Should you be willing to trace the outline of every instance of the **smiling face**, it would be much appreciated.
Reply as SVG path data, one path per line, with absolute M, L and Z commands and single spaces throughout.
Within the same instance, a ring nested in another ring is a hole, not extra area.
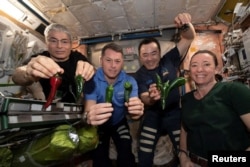
M 190 72 L 190 76 L 194 81 L 196 85 L 208 85 L 208 84 L 216 82 L 215 75 L 217 72 L 217 64 L 215 61 L 214 57 L 208 53 L 198 53 L 193 56 L 190 61 L 190 69 L 189 67 Z
M 111 49 L 106 49 L 100 60 L 102 68 L 103 68 L 104 74 L 106 79 L 109 83 L 113 83 L 116 79 L 123 67 L 124 63 L 123 57 L 122 53 L 115 51 Z
M 48 34 L 46 42 L 47 42 L 47 47 L 51 57 L 53 59 L 56 61 L 66 61 L 69 57 L 71 51 L 72 45 L 71 40 L 68 34 L 62 31 L 51 30 Z
M 141 45 L 140 52 L 140 60 L 141 64 L 145 66 L 146 69 L 151 70 L 156 68 L 159 64 L 161 56 L 160 55 L 160 51 L 156 43 L 155 42 L 151 42 L 151 43 Z

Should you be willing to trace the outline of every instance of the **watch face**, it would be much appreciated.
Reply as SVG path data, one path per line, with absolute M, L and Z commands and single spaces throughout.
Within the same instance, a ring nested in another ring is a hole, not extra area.
M 178 154 L 177 154 L 179 158 L 182 154 L 183 154 L 187 156 L 189 156 L 187 151 L 186 151 L 180 149 L 178 150 Z

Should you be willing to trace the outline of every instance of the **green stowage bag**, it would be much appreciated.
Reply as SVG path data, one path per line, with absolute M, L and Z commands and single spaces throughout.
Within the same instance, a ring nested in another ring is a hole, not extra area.
M 81 153 L 85 153 L 96 148 L 99 142 L 99 139 L 97 130 L 97 126 L 87 125 L 83 126 L 85 127 L 79 128 L 77 129 L 77 133 L 79 137 L 79 141 L 78 152 Z
M 0 166 L 9 167 L 11 167 L 11 164 L 13 156 L 11 150 L 9 148 L 5 147 L 1 148 L 0 146 Z
M 45 165 L 48 164 L 52 163 L 56 161 L 61 161 L 71 157 L 76 150 L 78 146 L 79 139 L 77 134 L 76 133 L 75 128 L 69 125 L 61 125 L 57 127 L 51 135 L 47 135 L 41 138 L 35 140 L 31 143 L 30 147 L 27 152 L 32 159 L 38 163 Z

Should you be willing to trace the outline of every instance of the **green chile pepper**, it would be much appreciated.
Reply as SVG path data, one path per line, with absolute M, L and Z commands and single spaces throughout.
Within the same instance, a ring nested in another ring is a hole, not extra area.
M 83 75 L 78 74 L 80 75 L 78 75 L 75 77 L 76 89 L 76 101 L 78 101 L 81 96 L 82 92 L 83 92 L 84 80 L 82 76 Z
M 167 91 L 167 90 L 169 86 L 169 81 L 168 81 L 164 83 L 162 83 L 162 81 L 159 75 L 157 73 L 156 75 L 157 79 L 157 83 L 156 84 L 159 91 L 160 89 L 161 94 L 161 98 L 160 98 L 162 110 L 164 110 L 166 105 Z
M 168 81 L 164 83 L 161 89 L 161 104 L 162 110 L 164 110 L 166 105 L 166 99 L 168 95 L 167 91 L 169 87 L 169 81 Z
M 112 85 L 109 85 L 106 89 L 105 101 L 109 103 L 113 102 L 112 101 L 113 93 L 114 89 Z
M 155 84 L 157 84 L 157 88 L 160 90 L 161 90 L 163 85 L 162 86 L 162 81 L 159 75 L 157 73 L 156 75 L 157 79 L 157 83 Z
M 174 89 L 175 88 L 176 88 L 185 84 L 186 80 L 184 77 L 179 77 L 177 78 L 171 82 L 167 89 L 165 93 L 165 97 L 167 98 L 170 91 Z M 165 110 L 165 105 L 164 108 Z
M 161 104 L 162 110 L 164 110 L 166 105 L 166 100 L 168 96 L 170 91 L 177 87 L 181 86 L 185 84 L 186 80 L 184 77 L 179 77 L 177 78 L 169 84 L 169 80 L 164 83 L 162 83 L 162 81 L 159 75 L 157 74 L 156 73 L 157 79 L 157 87 L 161 92 Z
M 132 91 L 132 84 L 131 83 L 127 81 L 127 82 L 124 83 L 124 89 L 125 87 L 124 96 L 125 102 L 128 102 L 129 100 L 130 95 Z
M 169 91 L 170 91 L 175 88 L 183 85 L 186 83 L 186 79 L 183 77 L 179 77 L 177 78 L 173 81 L 171 83 L 169 87 Z

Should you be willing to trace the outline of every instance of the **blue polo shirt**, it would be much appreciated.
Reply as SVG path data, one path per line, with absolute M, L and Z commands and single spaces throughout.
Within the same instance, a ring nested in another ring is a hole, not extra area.
M 127 107 L 124 106 L 125 101 L 124 96 L 124 84 L 127 80 L 128 81 L 132 84 L 132 91 L 130 95 L 130 97 L 138 97 L 138 87 L 135 79 L 131 76 L 127 75 L 125 71 L 121 71 L 118 76 L 118 77 L 113 86 L 114 87 L 114 91 L 112 99 L 112 105 L 114 108 L 114 110 L 110 119 L 106 124 L 116 125 L 118 123 L 126 116 L 127 112 Z M 97 104 L 98 103 L 102 103 L 105 102 L 105 98 L 106 90 L 109 84 L 108 83 L 105 79 L 104 77 L 104 73 L 102 67 L 100 67 L 96 72 L 94 76 L 90 81 L 85 83 L 84 92 L 85 101 L 86 100 L 95 100 Z

